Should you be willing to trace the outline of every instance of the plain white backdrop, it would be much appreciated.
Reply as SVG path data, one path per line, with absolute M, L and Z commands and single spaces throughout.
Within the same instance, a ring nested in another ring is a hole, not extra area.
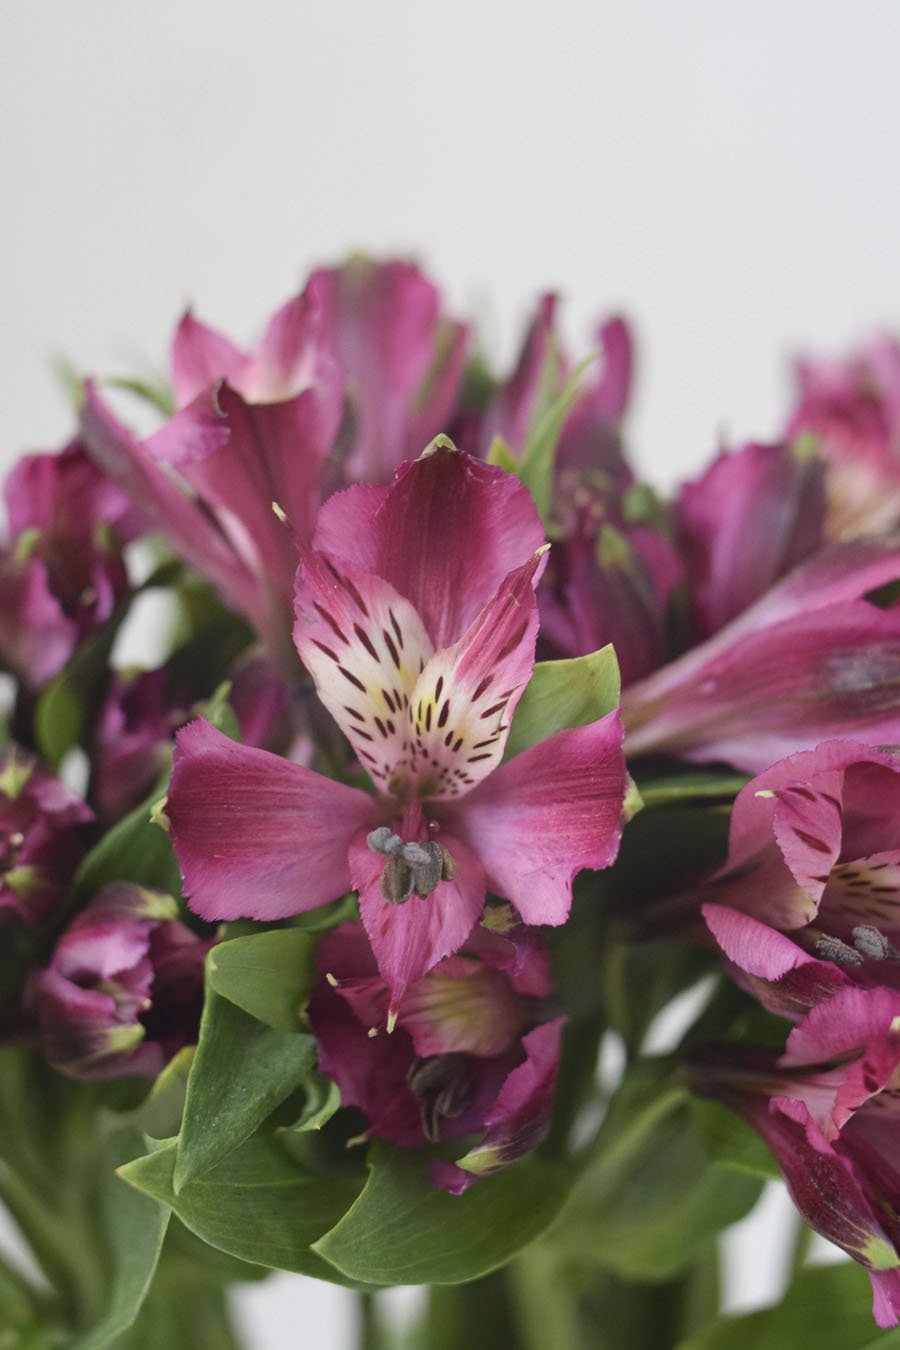
M 187 298 L 207 320 L 248 340 L 315 262 L 336 260 L 352 249 L 417 256 L 437 278 L 453 306 L 481 315 L 490 348 L 508 359 L 516 327 L 542 288 L 563 293 L 567 333 L 584 343 L 592 320 L 615 306 L 634 316 L 641 341 L 639 393 L 632 428 L 642 467 L 665 484 L 697 470 L 720 441 L 772 435 L 786 403 L 786 357 L 797 348 L 834 349 L 881 325 L 900 327 L 900 192 L 898 182 L 900 7 L 892 0 L 754 0 L 754 4 L 712 0 L 567 0 L 436 4 L 428 0 L 155 0 L 47 0 L 33 5 L 6 0 L 0 8 L 0 359 L 4 464 L 23 450 L 58 446 L 70 432 L 69 412 L 49 365 L 61 353 L 81 370 L 105 374 L 162 365 L 169 334 Z M 314 1335 L 319 1350 L 343 1350 L 352 1342 L 351 1308 L 325 1288 L 280 1276 L 244 1300 L 253 1350 L 287 1350 Z M 731 1297 L 739 1303 L 758 1298 L 763 1263 L 778 1247 L 753 1229 Z

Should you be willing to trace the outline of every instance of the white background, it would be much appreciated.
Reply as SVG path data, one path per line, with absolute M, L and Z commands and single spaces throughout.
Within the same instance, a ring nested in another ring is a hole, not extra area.
M 797 347 L 835 348 L 881 324 L 900 328 L 898 131 L 900 8 L 893 0 L 829 3 L 819 0 L 619 0 L 417 3 L 412 0 L 259 0 L 253 5 L 228 0 L 44 0 L 39 5 L 5 0 L 0 9 L 0 356 L 4 457 L 59 444 L 70 430 L 67 409 L 48 367 L 54 353 L 99 374 L 162 364 L 168 336 L 186 298 L 210 321 L 248 340 L 315 262 L 337 260 L 350 249 L 414 254 L 435 274 L 453 306 L 481 314 L 493 350 L 509 356 L 515 327 L 541 288 L 561 290 L 571 337 L 586 340 L 590 321 L 613 306 L 635 317 L 641 340 L 640 384 L 633 428 L 643 468 L 666 482 L 698 469 L 719 440 L 772 435 L 786 400 L 785 360 Z M 343 1350 L 351 1341 L 349 1311 L 321 1288 L 283 1278 L 252 1296 L 258 1350 L 300 1345 L 314 1328 L 318 1350 Z

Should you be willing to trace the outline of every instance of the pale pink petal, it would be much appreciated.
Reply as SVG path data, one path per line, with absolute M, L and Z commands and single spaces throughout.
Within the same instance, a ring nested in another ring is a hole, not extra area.
M 526 923 L 560 925 L 569 915 L 574 874 L 585 868 L 601 869 L 611 864 L 618 852 L 627 782 L 622 748 L 622 729 L 617 711 L 597 722 L 575 729 L 562 731 L 511 759 L 458 803 L 442 803 L 439 813 L 453 832 L 462 836 L 484 864 L 490 890 L 511 901 Z
M 413 607 L 386 581 L 341 564 L 340 570 L 327 556 L 304 549 L 296 580 L 294 639 L 299 655 L 314 678 L 319 698 L 338 723 L 372 779 L 386 790 L 403 762 L 409 737 L 408 712 L 410 694 L 433 648 Z
M 733 966 L 732 973 L 742 986 L 749 989 L 767 1009 L 780 1015 L 793 1018 L 804 1014 L 809 1008 L 849 986 L 849 978 L 837 965 L 815 958 L 785 935 L 745 913 L 720 905 L 708 903 L 702 906 L 702 915 L 722 951 Z
M 514 710 L 533 670 L 538 617 L 533 588 L 546 559 L 538 554 L 504 579 L 493 597 L 460 640 L 451 647 L 436 652 L 427 663 L 409 696 L 410 744 L 405 771 L 420 797 L 435 800 L 450 799 L 463 795 L 492 772 L 502 759 Z
M 342 895 L 351 887 L 346 854 L 349 841 L 360 828 L 372 828 L 376 809 L 371 797 L 268 752 L 238 745 L 200 718 L 178 732 L 166 813 L 192 908 L 207 919 L 220 920 L 247 917 L 271 920 L 313 909 Z

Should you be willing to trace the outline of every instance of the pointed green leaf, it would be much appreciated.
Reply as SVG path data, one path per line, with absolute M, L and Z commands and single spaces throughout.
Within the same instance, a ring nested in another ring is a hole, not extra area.
M 286 928 L 256 933 L 221 943 L 211 950 L 207 959 L 207 974 L 210 988 L 267 1026 L 284 1031 L 296 1030 L 300 1024 L 299 1017 L 315 982 L 314 956 L 315 942 L 310 934 L 300 929 Z
M 299 1134 L 321 1129 L 340 1107 L 341 1103 L 340 1091 L 336 1083 L 316 1072 L 312 1072 L 307 1077 L 304 1083 L 305 1100 L 302 1112 L 296 1121 L 285 1129 L 288 1133 Z
M 146 1146 L 145 1137 L 135 1128 L 127 1125 L 115 1133 L 109 1141 L 109 1151 L 103 1163 L 109 1167 L 102 1181 L 102 1211 L 112 1263 L 112 1279 L 109 1306 L 104 1316 L 92 1329 L 73 1343 L 73 1350 L 100 1350 L 133 1325 L 146 1296 L 157 1265 L 170 1214 L 166 1206 L 124 1184 L 113 1170 L 126 1161 L 142 1154 Z
M 549 522 L 552 503 L 552 486 L 557 445 L 565 422 L 577 399 L 582 378 L 586 370 L 598 360 L 599 353 L 593 353 L 577 365 L 557 395 L 549 401 L 544 397 L 539 397 L 537 414 L 531 426 L 526 444 L 516 470 L 520 479 L 532 494 L 542 520 Z M 553 365 L 554 384 L 558 358 L 551 343 L 548 350 L 546 367 Z
M 350 1279 L 380 1285 L 464 1282 L 496 1269 L 545 1230 L 559 1210 L 567 1192 L 568 1178 L 561 1168 L 534 1158 L 479 1181 L 461 1196 L 452 1196 L 430 1184 L 426 1156 L 379 1143 L 369 1148 L 370 1177 L 361 1196 L 341 1220 L 313 1248 Z
M 181 891 L 180 871 L 167 832 L 150 818 L 161 792 L 155 790 L 153 796 L 107 831 L 81 862 L 74 881 L 75 896 L 80 900 L 88 899 L 109 882 L 125 881 L 156 888 L 177 897 Z
M 620 705 L 620 681 L 618 665 L 613 645 L 609 644 L 596 652 L 578 658 L 537 663 L 515 712 L 504 756 L 509 759 L 561 730 L 583 726 L 598 720 Z
M 169 1141 L 160 1149 L 120 1168 L 120 1175 L 137 1189 L 170 1206 L 189 1229 L 212 1246 L 248 1262 L 310 1275 L 344 1285 L 349 1281 L 310 1249 L 313 1242 L 335 1225 L 359 1193 L 361 1177 L 333 1172 L 323 1177 L 304 1171 L 270 1135 L 257 1134 L 214 1168 L 176 1193 L 172 1184 L 177 1150 L 176 1141 Z
M 245 1141 L 284 1099 L 300 1086 L 315 1064 L 316 1048 L 314 1037 L 304 1032 L 277 1030 L 258 1021 L 208 986 L 198 1042 L 188 1081 L 173 1182 L 176 1192 L 207 1171 Z

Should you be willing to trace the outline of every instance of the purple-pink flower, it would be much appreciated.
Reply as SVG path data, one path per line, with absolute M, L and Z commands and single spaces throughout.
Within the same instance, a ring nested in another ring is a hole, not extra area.
M 48 968 L 32 973 L 26 986 L 26 1005 L 37 1021 L 42 1049 L 51 1063 L 72 1077 L 89 1081 L 132 1074 L 154 1077 L 176 1051 L 196 1037 L 203 997 L 203 961 L 212 941 L 199 939 L 177 920 L 177 905 L 169 895 L 127 883 L 114 883 L 104 887 L 59 937 Z
M 709 639 L 628 689 L 622 703 L 630 754 L 668 754 L 699 762 L 726 761 L 750 772 L 758 772 L 781 757 L 837 736 L 850 736 L 873 745 L 900 741 L 900 710 L 895 693 L 900 676 L 900 605 L 883 607 L 867 597 L 900 578 L 900 547 L 895 539 L 859 539 L 815 553 Z
M 266 753 L 234 744 L 201 720 L 179 733 L 167 812 L 191 905 L 207 918 L 276 918 L 314 908 L 355 887 L 363 921 L 395 1008 L 406 988 L 465 942 L 482 911 L 487 890 L 510 901 L 527 924 L 561 924 L 569 913 L 572 877 L 583 868 L 603 868 L 615 858 L 622 826 L 626 781 L 617 713 L 578 729 L 563 731 L 502 763 L 512 714 L 532 671 L 537 624 L 534 588 L 543 564 L 543 532 L 529 495 L 512 476 L 452 449 L 440 447 L 399 469 L 390 487 L 356 486 L 334 496 L 321 511 L 312 548 L 302 548 L 296 588 L 294 639 L 320 695 L 377 789 L 373 796 Z
M 29 924 L 37 924 L 48 918 L 61 903 L 84 850 L 79 828 L 94 818 L 86 804 L 27 752 L 13 746 L 0 753 L 0 917 L 16 917 Z
M 760 979 L 780 981 L 786 949 L 775 934 L 788 932 L 806 952 L 839 967 L 848 980 L 866 985 L 889 984 L 900 988 L 900 965 L 895 945 L 900 939 L 900 755 L 849 741 L 834 741 L 780 761 L 741 789 L 732 811 L 728 857 L 717 873 L 699 889 L 708 925 L 733 961 Z M 804 974 L 822 982 L 819 970 L 804 963 Z M 791 986 L 803 979 L 792 963 Z
M 376 967 L 366 936 L 358 926 L 346 923 L 323 938 L 316 955 L 321 979 L 309 1005 L 310 1021 L 319 1043 L 319 1067 L 339 1085 L 343 1105 L 360 1107 L 369 1121 L 369 1134 L 412 1148 L 478 1134 L 482 1137 L 455 1162 L 432 1163 L 432 1180 L 457 1195 L 479 1177 L 494 1172 L 532 1151 L 541 1142 L 549 1125 L 559 1054 L 561 1019 L 537 1024 L 542 1001 L 551 991 L 549 965 L 538 935 L 512 922 L 493 932 L 477 924 L 461 952 L 444 960 L 405 990 L 388 1025 L 390 994 Z
M 785 1053 L 779 1058 L 739 1047 L 724 1048 L 693 1068 L 695 1090 L 721 1099 L 746 1116 L 772 1149 L 794 1200 L 806 1222 L 866 1267 L 872 1283 L 874 1318 L 881 1328 L 900 1323 L 900 1169 L 897 1164 L 898 1090 L 900 1083 L 900 991 L 849 986 L 818 998 L 788 1037 Z
M 797 399 L 786 426 L 786 436 L 810 441 L 828 465 L 828 492 L 827 536 L 835 540 L 894 527 L 900 519 L 900 345 L 888 336 L 880 336 L 843 359 L 802 359 L 795 364 Z
M 57 454 L 36 454 L 20 459 L 3 485 L 9 523 L 9 541 L 0 553 L 0 662 L 32 688 L 39 688 L 63 668 L 80 642 L 108 619 L 129 585 L 120 547 L 139 527 L 136 513 L 120 489 L 98 470 L 77 440 Z

